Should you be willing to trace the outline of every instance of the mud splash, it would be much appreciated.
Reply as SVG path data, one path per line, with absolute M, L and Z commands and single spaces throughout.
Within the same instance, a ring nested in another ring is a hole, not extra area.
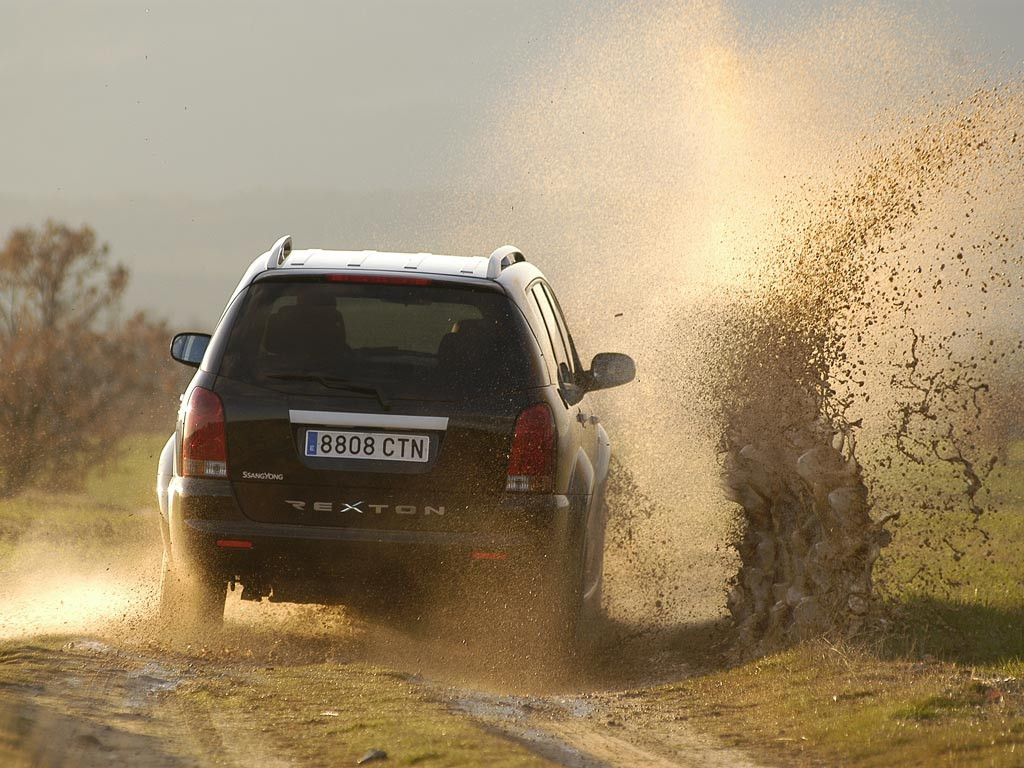
M 585 353 L 617 348 L 635 355 L 640 373 L 636 385 L 604 396 L 601 411 L 632 479 L 620 488 L 608 556 L 608 610 L 614 618 L 645 628 L 716 617 L 726 608 L 727 582 L 734 581 L 729 604 L 748 644 L 761 650 L 812 631 L 859 629 L 874 590 L 873 565 L 892 528 L 941 513 L 944 533 L 922 546 L 958 551 L 984 541 L 985 476 L 992 468 L 995 379 L 1008 383 L 1000 397 L 1013 398 L 1020 255 L 1020 86 L 984 86 L 984 70 L 940 30 L 914 16 L 876 6 L 808 13 L 788 30 L 743 28 L 727 3 L 623 4 L 596 15 L 585 29 L 568 35 L 557 62 L 497 110 L 477 160 L 488 195 L 456 199 L 446 221 L 473 222 L 441 243 L 457 252 L 481 251 L 496 240 L 515 242 L 552 275 Z M 945 564 L 909 574 L 883 559 L 888 594 L 958 582 Z M 719 486 L 723 471 L 733 499 L 745 500 L 739 522 Z
M 728 602 L 743 641 L 761 652 L 798 637 L 829 631 L 849 634 L 860 629 L 872 594 L 872 567 L 889 536 L 883 525 L 901 515 L 949 515 L 966 508 L 972 518 L 968 527 L 935 516 L 936 544 L 954 547 L 952 537 L 987 536 L 981 520 L 985 482 L 996 463 L 998 444 L 981 438 L 982 416 L 988 412 L 989 379 L 1015 360 L 1013 292 L 1023 285 L 1020 231 L 1010 219 L 977 225 L 971 217 L 997 210 L 1007 197 L 1024 198 L 1019 177 L 1022 155 L 1016 132 L 1024 119 L 1021 87 L 1017 85 L 975 92 L 970 99 L 912 122 L 886 146 L 865 146 L 866 163 L 841 187 L 820 199 L 803 225 L 795 214 L 781 244 L 760 254 L 750 288 L 735 290 L 707 330 L 714 349 L 707 354 L 723 437 L 725 482 L 743 511 L 737 545 L 742 564 Z M 854 455 L 854 434 L 867 435 L 862 453 L 869 456 L 866 473 Z M 926 569 L 916 576 L 936 582 L 951 581 L 950 575 Z M 932 484 L 906 492 L 913 470 Z

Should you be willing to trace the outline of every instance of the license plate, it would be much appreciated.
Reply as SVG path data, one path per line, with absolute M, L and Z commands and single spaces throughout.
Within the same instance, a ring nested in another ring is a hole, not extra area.
M 430 436 L 424 435 L 390 433 L 308 430 L 306 434 L 305 455 L 311 457 L 416 462 L 427 462 L 429 457 Z

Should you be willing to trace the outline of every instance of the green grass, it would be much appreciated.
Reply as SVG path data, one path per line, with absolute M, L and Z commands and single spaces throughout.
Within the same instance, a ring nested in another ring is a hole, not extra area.
M 884 610 L 893 625 L 882 641 L 887 653 L 910 659 L 932 657 L 963 665 L 979 665 L 1007 675 L 1019 674 L 1024 661 L 1024 465 L 1013 463 L 998 466 L 987 482 L 983 498 L 988 508 L 979 518 L 964 510 L 924 512 L 911 508 L 893 529 L 893 543 L 884 550 L 875 571 Z
M 787 765 L 908 766 L 1020 766 L 1024 755 L 1024 691 L 1019 682 L 988 677 L 976 670 L 938 662 L 925 663 L 881 658 L 862 648 L 833 646 L 814 642 L 756 661 L 653 691 L 658 711 L 687 711 L 691 724 L 716 733 L 726 741 L 767 756 Z
M 40 547 L 57 544 L 64 548 L 86 548 L 98 542 L 114 547 L 125 546 L 154 531 L 156 510 L 155 483 L 157 460 L 168 435 L 138 435 L 124 440 L 118 447 L 117 457 L 88 474 L 79 490 L 56 487 L 31 489 L 11 498 L 0 500 L 0 569 L 16 565 L 18 561 L 36 556 Z
M 138 435 L 127 438 L 118 446 L 118 458 L 109 466 L 90 473 L 85 483 L 84 494 L 88 497 L 124 508 L 146 508 L 155 506 L 155 489 L 157 465 L 160 453 L 169 435 L 167 432 L 153 435 Z

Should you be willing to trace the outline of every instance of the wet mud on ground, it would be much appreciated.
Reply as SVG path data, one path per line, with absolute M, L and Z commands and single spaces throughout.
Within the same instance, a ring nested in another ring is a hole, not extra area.
M 224 631 L 200 644 L 167 642 L 140 618 L 128 630 L 115 624 L 88 634 L 8 638 L 0 648 L 0 763 L 13 766 L 352 765 L 372 747 L 388 750 L 393 764 L 474 765 L 478 759 L 500 765 L 623 766 L 752 766 L 756 762 L 693 731 L 678 711 L 662 714 L 645 701 L 644 688 L 683 679 L 713 664 L 723 627 L 707 621 L 640 635 L 611 624 L 603 628 L 603 644 L 586 667 L 569 672 L 553 670 L 544 660 L 494 656 L 502 649 L 471 646 L 332 611 L 256 606 L 257 623 L 235 602 Z

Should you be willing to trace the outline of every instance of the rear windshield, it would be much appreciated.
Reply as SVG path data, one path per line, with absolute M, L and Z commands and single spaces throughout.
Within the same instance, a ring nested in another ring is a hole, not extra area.
M 275 280 L 255 283 L 248 290 L 227 341 L 219 375 L 289 392 L 350 395 L 389 399 L 457 400 L 527 388 L 534 383 L 530 360 L 523 343 L 524 324 L 503 294 L 453 285 L 410 285 L 333 282 L 299 282 Z

